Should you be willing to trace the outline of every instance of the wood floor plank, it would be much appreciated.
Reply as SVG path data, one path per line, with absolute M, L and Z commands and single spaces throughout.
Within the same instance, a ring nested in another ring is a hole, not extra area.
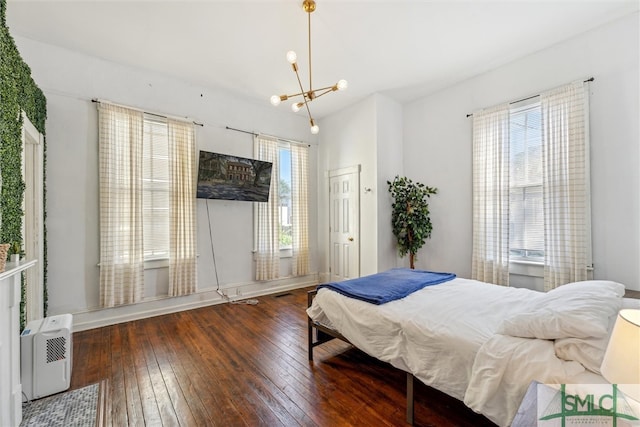
M 268 425 L 272 423 L 276 425 L 281 425 L 269 407 L 264 406 L 254 389 L 248 383 L 251 378 L 251 369 L 243 364 L 239 355 L 242 350 L 235 345 L 235 341 L 230 336 L 234 334 L 219 333 L 220 331 L 231 327 L 221 327 L 222 318 L 217 327 L 208 326 L 205 330 L 206 338 L 214 349 L 216 355 L 214 364 L 215 370 L 214 374 L 219 380 L 221 388 L 228 394 L 224 397 L 237 403 L 244 422 L 249 425 Z
M 207 416 L 210 421 L 209 425 L 247 425 L 242 417 L 243 405 L 236 402 L 226 388 L 222 387 L 218 373 L 221 368 L 217 357 L 208 358 L 202 357 L 206 354 L 210 355 L 213 350 L 210 344 L 200 328 L 199 324 L 193 321 L 193 316 L 187 316 L 180 313 L 179 323 L 182 330 L 180 334 L 182 341 L 179 345 L 174 340 L 174 349 L 184 362 L 180 366 L 186 376 L 193 380 L 194 391 L 200 398 L 207 411 Z M 186 347 L 189 351 L 183 351 Z
M 164 377 L 161 356 L 159 361 L 158 353 L 162 353 L 164 349 L 163 345 L 154 345 L 151 338 L 155 334 L 153 330 L 149 330 L 150 326 L 149 318 L 142 321 L 136 321 L 132 328 L 139 331 L 144 331 L 145 335 L 149 337 L 149 345 L 145 353 L 147 364 L 148 373 L 152 391 L 156 401 L 161 422 L 163 426 L 179 426 L 180 423 Z
M 140 395 L 140 402 L 144 424 L 149 425 L 162 425 L 158 404 L 151 380 L 149 370 L 149 366 L 154 362 L 155 356 L 153 349 L 147 338 L 149 334 L 147 331 L 142 331 L 141 322 L 131 322 L 129 332 L 134 335 L 130 340 L 134 366 L 135 370 L 135 377 L 138 383 L 138 388 Z
M 124 386 L 125 382 L 123 370 L 122 354 L 127 352 L 129 349 L 124 348 L 122 343 L 119 324 L 110 328 L 111 333 L 110 347 L 111 353 L 110 357 L 111 361 L 109 383 L 109 393 L 112 398 L 112 409 L 111 416 L 113 425 L 120 426 L 125 426 L 130 425 L 127 414 L 127 394 Z M 78 362 L 74 358 L 74 365 Z
M 314 349 L 314 362 L 308 362 L 307 351 L 306 288 L 282 294 L 260 297 L 257 305 L 223 304 L 76 333 L 73 337 L 72 389 L 107 380 L 109 400 L 105 406 L 104 420 L 106 426 L 287 426 L 321 427 L 328 426 L 405 426 L 405 373 L 374 359 L 345 343 L 335 340 Z M 417 381 L 415 401 L 416 426 L 495 426 L 451 397 L 425 386 Z
M 287 395 L 303 409 L 308 411 L 313 409 L 317 404 L 318 395 L 314 393 L 314 385 L 310 381 L 312 377 L 306 356 L 300 354 L 297 360 L 290 357 L 285 350 L 287 345 L 278 346 L 265 339 L 265 334 L 260 334 L 260 331 L 272 331 L 272 325 L 256 323 L 260 328 L 251 327 L 252 323 L 248 323 L 245 333 L 254 340 L 261 343 L 259 362 L 261 366 L 268 368 L 263 370 L 274 384 Z M 243 309 L 239 307 L 234 309 L 234 315 Z M 252 305 L 248 310 L 257 310 Z M 233 319 L 233 315 L 225 318 Z M 336 396 L 332 396 L 334 404 Z M 253 369 L 259 369 L 254 364 Z M 309 384 L 305 389 L 304 384 Z
M 296 425 L 291 416 L 284 411 L 278 403 L 268 391 L 268 384 L 265 384 L 260 375 L 260 371 L 251 361 L 248 355 L 249 349 L 252 354 L 257 356 L 261 353 L 258 347 L 261 343 L 254 341 L 250 347 L 246 345 L 245 337 L 249 336 L 247 329 L 240 323 L 236 321 L 230 324 L 226 323 L 231 319 L 235 319 L 227 309 L 224 317 L 219 317 L 219 325 L 227 324 L 227 328 L 234 324 L 238 330 L 238 334 L 226 334 L 224 346 L 227 351 L 227 355 L 232 362 L 237 374 L 236 378 L 240 377 L 243 378 L 241 393 L 244 393 L 253 403 L 258 408 L 260 408 L 259 417 L 268 425 Z M 218 310 L 212 314 L 219 315 Z
M 174 314 L 160 319 L 155 323 L 156 329 L 156 333 L 149 336 L 150 342 L 154 349 L 155 354 L 162 371 L 169 394 L 179 420 L 181 425 L 196 425 L 198 421 L 208 420 L 208 416 L 206 411 L 203 406 L 199 395 L 194 392 L 195 390 L 189 377 L 184 375 L 182 369 L 183 358 L 176 355 L 172 346 L 166 344 L 166 337 L 173 336 L 180 339 L 178 332 L 178 325 Z
M 135 360 L 137 347 L 134 334 L 135 323 L 120 324 L 121 342 L 122 347 L 128 349 L 121 354 L 122 365 L 124 385 L 126 395 L 127 409 L 127 416 L 130 424 L 135 425 L 143 425 L 144 419 L 138 379 L 137 376 Z

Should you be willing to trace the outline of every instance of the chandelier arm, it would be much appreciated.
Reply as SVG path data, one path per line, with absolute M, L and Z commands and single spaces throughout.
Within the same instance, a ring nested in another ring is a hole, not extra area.
M 311 14 L 312 10 L 311 10 L 307 12 L 308 16 L 308 51 L 309 73 L 309 92 L 313 92 L 312 81 L 312 61 L 311 38 Z
M 324 88 L 315 89 L 314 92 L 319 92 L 324 91 L 329 92 L 338 90 L 336 85 L 331 85 L 333 86 L 322 87 Z M 319 96 L 321 95 L 318 95 L 315 97 Z
M 300 95 L 304 95 L 303 96 L 306 104 L 307 96 L 308 91 L 305 91 L 302 85 L 300 76 L 298 72 L 299 71 L 295 71 L 296 76 L 299 86 L 301 93 L 300 91 Z
M 312 92 L 316 93 L 321 91 L 325 91 L 318 95 L 316 95 L 312 98 L 314 99 L 325 94 L 336 90 L 335 85 L 333 86 L 329 86 L 317 89 Z M 286 96 L 288 100 L 289 99 L 298 96 L 304 96 L 310 91 L 304 91 L 293 94 L 289 94 L 283 95 L 281 96 Z
M 334 91 L 332 87 L 328 87 L 330 88 L 325 88 L 325 91 L 321 93 L 316 95 L 315 98 L 318 98 L 326 94 Z M 324 89 L 319 89 L 315 91 L 317 92 Z
M 298 96 L 304 96 L 306 92 L 301 92 L 297 93 L 289 95 L 283 95 L 287 97 L 287 99 L 292 98 Z
M 306 108 L 310 121 L 314 121 L 313 120 L 308 103 L 308 95 L 307 95 L 310 91 L 309 92 L 305 92 L 301 82 L 300 76 L 297 70 L 295 70 L 296 77 L 301 91 L 302 92 L 304 104 Z

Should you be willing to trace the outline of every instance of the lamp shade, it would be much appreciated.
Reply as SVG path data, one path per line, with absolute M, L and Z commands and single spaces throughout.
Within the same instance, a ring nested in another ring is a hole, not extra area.
M 628 396 L 637 401 L 640 401 L 640 310 L 630 309 L 624 309 L 619 312 L 603 360 L 601 367 L 602 374 L 610 383 L 618 385 L 618 389 Z

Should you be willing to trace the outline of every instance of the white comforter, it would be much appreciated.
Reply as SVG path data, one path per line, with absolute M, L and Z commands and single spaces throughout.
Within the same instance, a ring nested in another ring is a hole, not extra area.
M 412 373 L 424 383 L 463 401 L 470 407 L 500 425 L 509 425 L 530 382 L 534 379 L 543 383 L 563 383 L 586 370 L 577 360 L 564 360 L 557 357 L 554 348 L 555 340 L 577 335 L 579 339 L 589 339 L 606 334 L 610 321 L 620 308 L 624 287 L 614 282 L 594 281 L 567 285 L 545 294 L 526 289 L 503 287 L 471 280 L 457 278 L 452 281 L 425 288 L 402 299 L 377 306 L 347 297 L 326 289 L 320 289 L 312 305 L 307 311 L 310 317 L 338 331 L 361 350 L 400 369 Z

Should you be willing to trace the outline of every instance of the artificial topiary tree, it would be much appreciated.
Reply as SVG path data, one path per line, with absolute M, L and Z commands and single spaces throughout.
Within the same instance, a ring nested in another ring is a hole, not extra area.
M 431 194 L 437 194 L 437 188 L 429 187 L 421 183 L 415 183 L 409 178 L 396 176 L 392 182 L 388 181 L 389 191 L 394 200 L 392 204 L 392 222 L 393 232 L 397 239 L 399 253 L 402 258 L 408 253 L 410 257 L 410 268 L 414 269 L 415 254 L 424 244 L 431 234 L 432 226 L 429 215 L 428 200 Z

